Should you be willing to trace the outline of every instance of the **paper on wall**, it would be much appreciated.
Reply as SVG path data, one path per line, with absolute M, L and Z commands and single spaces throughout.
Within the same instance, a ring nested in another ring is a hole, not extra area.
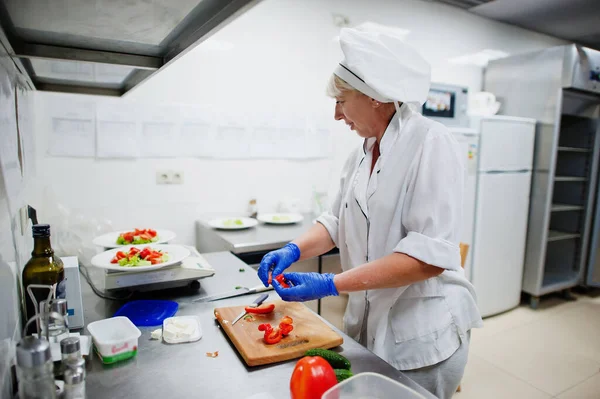
M 101 158 L 137 158 L 140 154 L 140 124 L 138 118 L 137 106 L 131 103 L 107 103 L 105 104 L 98 104 L 96 115 L 97 136 L 96 147 L 96 157 Z
M 180 120 L 178 126 L 178 133 L 176 137 L 178 148 L 178 155 L 186 157 L 210 157 L 214 154 L 212 150 L 214 131 L 214 120 L 212 111 L 206 107 L 188 106 L 179 106 L 179 112 Z
M 247 117 L 238 113 L 234 114 L 224 114 L 219 115 L 213 142 L 210 149 L 213 157 L 223 159 L 242 159 L 249 158 L 251 154 L 251 130 L 248 125 L 247 121 Z
M 73 98 L 59 101 L 53 101 L 50 105 L 49 109 L 50 125 L 50 138 L 47 151 L 48 155 L 54 156 L 75 157 L 93 157 L 95 154 L 95 118 L 96 106 L 94 101 L 77 99 Z
M 138 109 L 141 126 L 141 136 L 140 157 L 176 157 L 178 153 L 177 127 L 179 119 L 179 111 L 177 107 L 171 106 L 145 106 Z

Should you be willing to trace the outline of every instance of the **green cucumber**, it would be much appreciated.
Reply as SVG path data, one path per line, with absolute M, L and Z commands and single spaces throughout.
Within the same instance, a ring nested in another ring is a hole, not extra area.
M 334 369 L 334 370 L 338 383 L 343 381 L 353 376 L 353 374 L 350 370 L 344 369 Z
M 351 370 L 351 364 L 349 360 L 336 352 L 329 350 L 317 348 L 318 349 L 311 349 L 306 352 L 304 356 L 319 356 L 323 358 L 335 369 L 340 369 Z

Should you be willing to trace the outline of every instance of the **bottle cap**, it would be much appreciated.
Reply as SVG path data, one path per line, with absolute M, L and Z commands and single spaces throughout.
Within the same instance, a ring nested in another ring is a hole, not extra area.
M 50 345 L 48 341 L 43 340 L 30 336 L 26 336 L 17 344 L 16 351 L 17 365 L 21 367 L 30 368 L 42 365 L 52 358 L 51 353 Z
M 32 229 L 33 233 L 33 237 L 49 237 L 50 235 L 50 225 L 46 224 L 36 224 L 38 225 L 33 225 Z
M 70 361 L 65 364 L 64 377 L 63 375 L 65 384 L 72 385 L 83 383 L 85 380 L 86 375 L 85 364 L 85 360 L 81 358 Z
M 78 337 L 70 337 L 63 339 L 60 343 L 61 353 L 64 354 L 69 354 L 74 353 L 80 351 L 80 341 Z

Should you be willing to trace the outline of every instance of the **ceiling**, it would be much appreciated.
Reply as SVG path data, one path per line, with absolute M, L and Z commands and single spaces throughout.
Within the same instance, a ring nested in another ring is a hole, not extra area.
M 465 9 L 475 14 L 488 18 L 577 43 L 600 51 L 600 0 L 433 0 L 438 2 L 445 3 Z

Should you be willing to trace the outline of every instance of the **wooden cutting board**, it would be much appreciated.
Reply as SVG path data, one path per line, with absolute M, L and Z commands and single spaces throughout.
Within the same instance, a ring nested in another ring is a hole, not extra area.
M 264 303 L 275 303 L 275 309 L 272 313 L 265 315 L 254 315 L 252 320 L 241 319 L 232 327 L 231 322 L 244 310 L 244 306 L 216 308 L 214 312 L 216 318 L 248 366 L 255 366 L 273 363 L 301 357 L 308 349 L 319 348 L 329 349 L 343 344 L 343 338 L 334 331 L 309 309 L 301 303 L 277 300 Z M 293 320 L 294 329 L 289 336 L 285 337 L 277 344 L 269 345 L 263 342 L 264 333 L 258 330 L 259 324 L 270 323 L 274 328 L 279 326 L 280 320 L 285 316 L 290 316 Z

